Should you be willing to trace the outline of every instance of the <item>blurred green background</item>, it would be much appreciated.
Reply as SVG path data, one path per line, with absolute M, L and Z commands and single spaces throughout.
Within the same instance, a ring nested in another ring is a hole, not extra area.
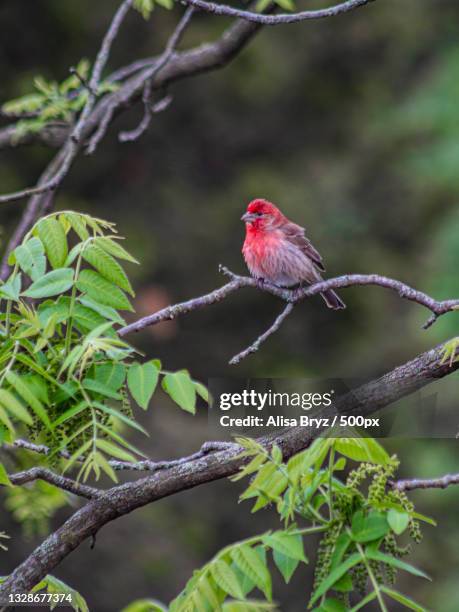
M 81 156 L 57 198 L 57 208 L 72 208 L 116 221 L 128 247 L 143 265 L 129 269 L 137 290 L 137 315 L 145 315 L 167 304 L 201 294 L 224 282 L 217 270 L 219 262 L 240 273 L 245 270 L 240 251 L 244 233 L 240 217 L 248 201 L 256 196 L 269 198 L 304 227 L 324 257 L 328 275 L 372 272 L 395 277 L 440 298 L 458 297 L 459 224 L 459 6 L 456 0 L 379 0 L 368 7 L 339 18 L 263 30 L 229 67 L 179 83 L 170 89 L 174 99 L 168 111 L 155 117 L 147 134 L 133 144 L 119 144 L 117 132 L 136 126 L 142 114 L 139 106 L 121 115 L 93 157 Z M 426 332 L 420 329 L 429 313 L 383 289 L 363 287 L 341 291 L 349 309 L 336 313 L 324 308 L 319 297 L 301 305 L 262 350 L 234 369 L 226 362 L 268 326 L 281 307 L 277 299 L 252 290 L 242 291 L 218 305 L 151 329 L 130 339 L 150 356 L 160 358 L 168 369 L 187 367 L 203 382 L 210 376 L 307 377 L 339 376 L 366 379 L 379 375 L 457 333 L 459 315 L 449 314 Z M 238 486 L 225 482 L 217 482 L 149 506 L 102 529 L 94 551 L 86 543 L 63 563 L 55 574 L 82 592 L 93 611 L 113 612 L 137 597 L 152 596 L 168 602 L 181 588 L 190 574 L 224 544 L 276 525 L 271 511 L 250 515 L 248 504 L 237 505 Z M 117 3 L 112 0 L 39 0 L 6 0 L 0 4 L 2 102 L 30 91 L 35 74 L 61 81 L 82 57 L 93 58 Z M 459 611 L 457 580 L 459 565 L 459 488 L 413 494 L 420 512 L 435 516 L 440 527 L 428 529 L 412 560 L 433 576 L 432 584 L 402 576 L 400 589 L 435 611 Z M 179 456 L 196 449 L 207 436 L 206 412 L 194 418 L 178 411 L 158 393 L 144 419 L 152 438 L 139 442 L 153 459 Z M 158 8 L 147 23 L 136 12 L 130 15 L 115 44 L 109 69 L 159 53 L 182 8 L 170 13 Z M 459 452 L 456 440 L 391 441 L 386 445 L 402 459 L 401 476 L 428 477 L 459 470 Z M 1 193 L 33 184 L 53 152 L 39 145 L 0 152 Z M 0 555 L 0 573 L 8 573 L 42 538 L 37 535 L 25 541 L 16 525 L 2 508 L 0 526 L 12 535 L 9 552 Z M 286 587 L 279 581 L 274 591 L 283 611 L 304 610 L 312 579 L 306 568 Z M 182 44 L 184 48 L 217 38 L 229 21 L 197 14 Z M 6 204 L 0 211 L 3 244 L 19 218 L 25 202 Z M 64 507 L 51 522 L 56 528 L 71 511 Z M 324 2 L 306 2 L 301 8 L 324 6 Z

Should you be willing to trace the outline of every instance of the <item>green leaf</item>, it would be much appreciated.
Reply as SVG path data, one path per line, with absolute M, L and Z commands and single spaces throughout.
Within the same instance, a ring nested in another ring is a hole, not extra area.
M 410 518 L 409 514 L 405 512 L 400 512 L 394 509 L 390 509 L 387 515 L 387 520 L 392 530 L 398 535 L 404 532 L 408 526 Z
M 137 600 L 131 603 L 126 607 L 121 610 L 121 612 L 168 612 L 167 607 L 155 600 L 149 599 L 140 599 L 142 600 Z
M 126 368 L 123 364 L 117 363 L 108 363 L 106 364 L 96 364 L 94 367 L 94 377 L 95 379 L 109 388 L 113 391 L 119 391 L 124 382 L 126 375 Z
M 14 417 L 28 425 L 32 425 L 33 421 L 31 417 L 26 409 L 21 403 L 13 394 L 6 390 L 0 388 L 0 404 L 11 413 Z
M 93 401 L 94 405 L 104 412 L 120 420 L 131 427 L 139 431 L 148 436 L 148 432 L 138 423 L 135 420 L 131 419 L 119 411 L 104 404 L 97 401 Z
M 338 566 L 341 562 L 351 542 L 351 538 L 347 532 L 342 532 L 338 537 L 336 541 L 334 549 L 331 557 L 330 564 L 331 570 Z
M 396 558 L 376 550 L 372 549 L 371 547 L 367 547 L 365 552 L 367 557 L 372 560 L 387 564 L 397 568 L 408 572 L 416 576 L 424 578 L 430 580 L 429 576 L 420 570 L 413 566 Z
M 146 410 L 157 385 L 159 375 L 159 371 L 153 362 L 148 362 L 143 364 L 135 363 L 130 366 L 128 372 L 127 379 L 129 390 L 139 406 Z
M 291 0 L 275 0 L 275 3 L 283 9 L 290 12 L 295 10 L 295 5 L 293 1 Z
M 21 273 L 14 275 L 14 272 L 10 277 L 7 282 L 0 286 L 0 297 L 1 297 L 15 301 L 18 301 L 21 289 Z
M 279 550 L 273 549 L 273 559 L 276 566 L 279 570 L 283 577 L 286 583 L 288 584 L 293 574 L 301 561 L 285 555 L 278 551 Z
M 101 247 L 103 250 L 117 258 L 128 261 L 132 263 L 139 264 L 138 260 L 135 259 L 118 241 L 108 237 L 102 236 L 104 237 L 98 237 L 94 239 L 94 243 Z
M 82 305 L 83 304 L 76 303 L 74 307 L 73 314 L 74 320 L 77 325 L 85 330 L 91 330 L 104 323 L 107 320 L 99 314 L 93 310 Z
M 111 456 L 127 462 L 134 462 L 137 460 L 134 456 L 118 446 L 107 440 L 97 439 L 96 442 L 96 446 Z
M 154 0 L 134 0 L 134 8 L 140 12 L 145 20 L 147 20 L 153 10 L 154 6 Z
M 320 584 L 316 591 L 314 593 L 310 603 L 312 605 L 323 595 L 345 574 L 354 566 L 362 562 L 362 558 L 359 553 L 354 553 L 347 558 L 346 560 L 333 570 L 330 573 Z
M 271 534 L 268 534 L 263 537 L 263 542 L 271 548 L 291 558 L 307 563 L 308 561 L 304 553 L 303 540 L 302 536 L 299 534 L 293 534 L 282 531 L 277 531 Z
M 86 221 L 85 216 L 77 213 L 71 212 L 67 212 L 59 216 L 61 218 L 65 218 L 78 236 L 83 242 L 89 238 L 89 233 L 86 227 Z
M 210 565 L 210 571 L 213 578 L 219 587 L 226 593 L 237 599 L 241 599 L 245 598 L 237 577 L 235 573 L 227 563 L 222 560 L 217 560 Z
M 271 601 L 272 597 L 272 586 L 270 573 L 266 565 L 254 549 L 247 545 L 242 545 L 235 548 L 231 553 L 231 557 L 242 572 L 248 576 L 265 595 L 267 599 Z
M 86 400 L 82 400 L 77 404 L 72 406 L 61 414 L 59 416 L 52 424 L 52 427 L 55 428 L 61 424 L 77 415 L 81 412 L 87 409 L 90 406 Z
M 7 380 L 15 390 L 26 402 L 49 429 L 51 428 L 50 422 L 46 411 L 41 402 L 34 393 L 34 387 L 31 388 L 24 378 L 19 377 L 16 373 L 9 371 L 6 375 Z
M 103 383 L 97 380 L 87 377 L 82 381 L 82 386 L 86 389 L 90 391 L 113 399 L 120 400 L 122 396 L 118 393 L 114 391 Z
M 93 242 L 91 243 L 83 250 L 82 255 L 83 259 L 97 270 L 102 277 L 129 293 L 129 294 L 134 295 L 134 293 L 129 281 L 123 269 L 115 259 L 103 249 Z
M 209 403 L 209 392 L 207 388 L 204 385 L 197 381 L 193 381 L 193 383 L 195 387 L 196 393 L 207 403 Z
M 383 447 L 373 438 L 337 438 L 334 442 L 334 446 L 337 451 L 353 460 L 361 462 L 368 462 L 385 465 L 391 462 L 390 457 Z
M 77 283 L 78 290 L 86 294 L 95 301 L 101 304 L 112 307 L 116 309 L 133 311 L 132 306 L 122 290 L 104 278 L 98 273 L 92 270 L 81 270 Z
M 63 293 L 71 288 L 73 284 L 73 279 L 74 271 L 70 268 L 62 268 L 51 271 L 32 283 L 32 285 L 22 294 L 31 298 L 43 298 L 52 296 Z
M 5 468 L 1 462 L 0 465 L 0 485 L 5 485 L 10 487 L 14 486 L 13 485 L 10 480 Z
M 314 609 L 314 612 L 347 612 L 346 606 L 340 601 L 334 598 L 327 598 L 319 607 Z
M 368 542 L 376 540 L 386 535 L 390 529 L 385 515 L 377 512 L 371 512 L 366 516 L 362 510 L 358 510 L 353 516 L 352 521 L 352 537 L 355 542 Z
M 272 612 L 276 609 L 276 605 L 272 603 L 268 602 L 252 600 L 244 600 L 242 601 L 229 601 L 223 604 L 222 611 L 225 612 Z
M 94 301 L 86 296 L 81 296 L 78 298 L 78 302 L 90 309 L 99 314 L 106 319 L 113 321 L 125 326 L 126 322 L 119 314 L 115 309 L 109 306 L 103 305 Z
M 67 240 L 65 232 L 61 223 L 54 217 L 50 217 L 41 220 L 38 224 L 36 230 L 40 239 L 44 246 L 47 257 L 53 269 L 60 268 L 63 266 L 66 260 L 68 252 Z
M 403 605 L 407 608 L 416 612 L 427 612 L 427 610 L 423 607 L 404 595 L 384 585 L 380 585 L 380 590 L 386 594 L 394 600 Z
M 193 414 L 196 412 L 196 388 L 189 374 L 185 369 L 174 373 L 167 373 L 162 380 L 162 386 L 164 390 L 172 399 L 176 403 L 184 410 Z
M 17 247 L 14 252 L 16 261 L 25 274 L 27 274 L 33 281 L 37 280 L 45 274 L 46 268 L 46 259 L 43 245 L 39 238 L 33 237 L 23 244 Z

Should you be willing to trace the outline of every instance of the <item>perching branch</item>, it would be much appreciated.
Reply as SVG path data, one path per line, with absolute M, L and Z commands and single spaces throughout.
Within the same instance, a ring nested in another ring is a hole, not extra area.
M 226 268 L 221 268 L 224 274 L 230 277 L 231 281 L 205 295 L 164 308 L 133 323 L 121 328 L 118 332 L 122 337 L 132 332 L 137 332 L 149 326 L 165 321 L 219 302 L 241 288 L 250 287 L 265 291 L 287 302 L 288 306 L 276 319 L 270 328 L 264 332 L 252 345 L 231 359 L 230 364 L 238 364 L 243 358 L 256 351 L 263 342 L 273 333 L 278 330 L 281 324 L 290 313 L 294 305 L 308 298 L 321 293 L 329 289 L 337 289 L 358 286 L 379 286 L 396 292 L 403 299 L 414 302 L 430 310 L 432 314 L 424 326 L 425 329 L 434 323 L 438 317 L 446 313 L 459 309 L 459 299 L 454 299 L 439 301 L 422 292 L 415 289 L 400 281 L 375 274 L 348 274 L 318 282 L 312 285 L 298 289 L 286 289 L 267 282 L 260 283 L 254 278 L 235 275 Z
M 348 0 L 340 4 L 325 9 L 304 11 L 297 13 L 291 13 L 275 15 L 269 15 L 238 9 L 227 5 L 208 2 L 205 0 L 182 0 L 187 4 L 206 12 L 219 16 L 235 17 L 241 19 L 254 23 L 271 26 L 282 24 L 286 24 L 309 20 L 314 20 L 337 16 L 351 11 L 355 9 L 368 4 L 375 0 Z
M 0 588 L 0 600 L 7 600 L 10 594 L 27 592 L 85 540 L 94 536 L 107 523 L 138 508 L 173 494 L 234 474 L 242 464 L 242 459 L 238 458 L 239 447 L 235 445 L 193 458 L 135 481 L 114 487 L 106 491 L 77 511 L 56 531 L 52 534 L 19 565 L 3 583 Z M 459 361 L 450 365 L 441 362 L 443 345 L 439 345 L 389 372 L 382 377 L 336 399 L 333 406 L 334 411 L 343 414 L 356 414 L 368 416 L 433 382 L 456 371 L 459 367 Z M 284 431 L 274 437 L 260 439 L 262 443 L 279 445 L 285 459 L 308 447 L 314 438 L 320 435 L 320 431 L 305 432 L 303 427 L 295 427 Z
M 42 467 L 34 467 L 28 470 L 9 475 L 10 482 L 15 485 L 21 485 L 38 480 L 43 480 L 63 490 L 85 498 L 89 500 L 102 496 L 102 492 L 95 488 L 77 482 L 69 478 L 56 474 L 50 470 Z
M 408 491 L 418 489 L 440 488 L 444 489 L 453 484 L 459 484 L 459 474 L 448 474 L 439 478 L 427 479 L 412 479 L 400 480 L 392 483 L 392 488 L 402 491 Z

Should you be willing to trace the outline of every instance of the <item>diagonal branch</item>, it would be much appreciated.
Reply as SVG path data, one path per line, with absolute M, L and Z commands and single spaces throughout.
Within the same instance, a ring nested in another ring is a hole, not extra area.
M 392 487 L 400 491 L 408 491 L 418 489 L 440 488 L 444 489 L 453 484 L 459 484 L 459 474 L 448 474 L 438 478 L 428 479 L 409 479 L 396 481 L 392 483 Z
M 294 307 L 293 303 L 289 302 L 282 311 L 276 318 L 272 325 L 262 334 L 248 347 L 233 357 L 229 362 L 230 365 L 237 365 L 245 358 L 251 354 L 259 350 L 262 343 L 266 341 L 269 337 L 271 335 L 278 331 L 282 323 L 292 311 Z
M 309 10 L 296 13 L 291 13 L 275 15 L 266 15 L 259 13 L 238 9 L 227 5 L 214 3 L 203 0 L 182 0 L 187 4 L 206 12 L 219 16 L 236 17 L 254 23 L 271 26 L 282 24 L 296 23 L 301 21 L 314 20 L 337 16 L 351 11 L 368 4 L 375 0 L 348 0 L 337 5 L 323 9 L 315 10 Z
M 106 491 L 73 514 L 57 531 L 52 534 L 19 565 L 3 583 L 0 588 L 0 600 L 7 600 L 9 595 L 14 593 L 27 592 L 74 550 L 86 539 L 92 537 L 107 523 L 138 508 L 173 494 L 234 474 L 244 462 L 238 457 L 239 449 L 233 446 L 204 455 L 132 482 L 117 486 Z M 382 377 L 336 399 L 333 408 L 341 414 L 353 414 L 370 415 L 433 382 L 456 371 L 459 367 L 459 362 L 448 364 L 440 363 L 443 345 L 439 345 L 389 372 Z M 275 442 L 282 450 L 285 460 L 307 447 L 320 432 L 305 433 L 304 428 L 296 427 L 282 432 L 275 437 L 260 439 L 268 445 Z

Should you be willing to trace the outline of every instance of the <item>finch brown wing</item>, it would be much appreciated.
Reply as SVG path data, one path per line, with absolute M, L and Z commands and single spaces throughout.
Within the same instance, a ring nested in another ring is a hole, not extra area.
M 291 222 L 286 224 L 282 228 L 288 240 L 296 246 L 310 259 L 311 259 L 318 269 L 325 272 L 325 269 L 321 255 L 319 253 L 305 235 L 305 230 L 300 226 Z

